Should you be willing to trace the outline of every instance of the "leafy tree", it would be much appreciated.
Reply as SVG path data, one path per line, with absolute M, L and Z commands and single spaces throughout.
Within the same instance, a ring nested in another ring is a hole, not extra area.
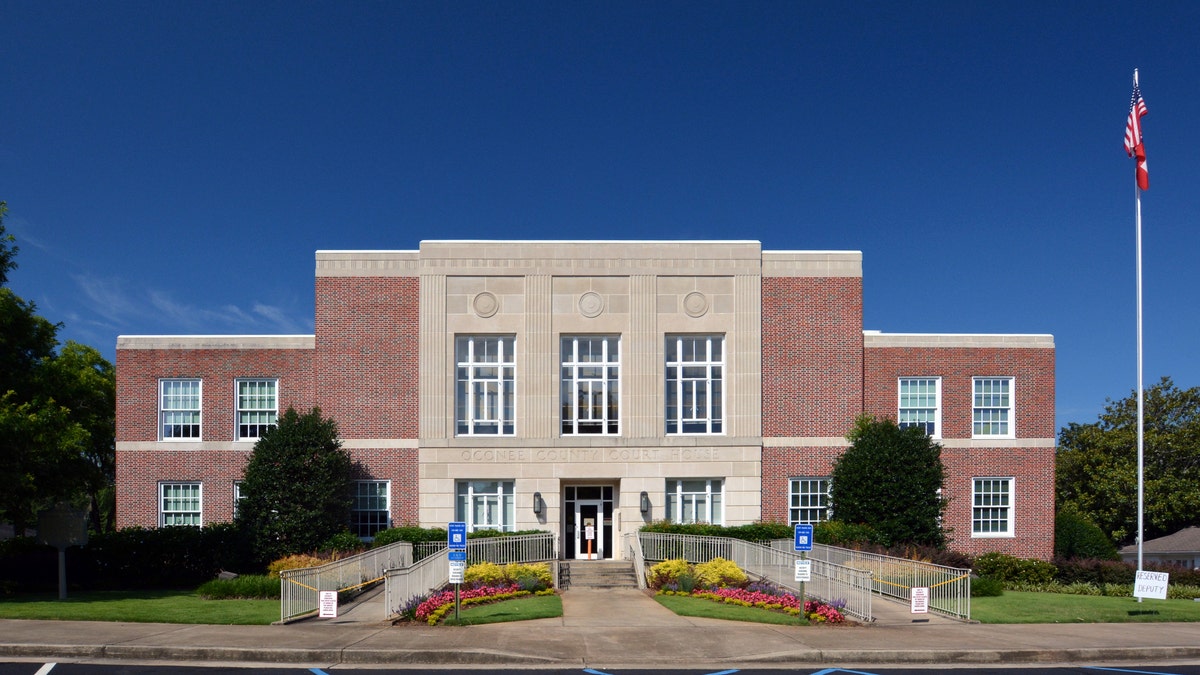
M 1099 527 L 1114 541 L 1122 544 L 1134 542 L 1137 534 L 1137 411 L 1135 390 L 1129 397 L 1118 401 L 1109 400 L 1098 421 L 1090 424 L 1072 423 L 1060 431 L 1056 461 L 1056 500 L 1059 509 L 1072 508 Z M 1200 511 L 1200 388 L 1181 390 L 1167 376 L 1144 392 L 1144 536 L 1149 539 L 1172 533 L 1184 527 L 1198 524 L 1197 515 Z
M 246 466 L 242 486 L 243 500 L 239 503 L 237 521 L 249 538 L 259 561 L 265 563 L 287 555 L 314 550 L 323 542 L 346 528 L 352 503 L 350 480 L 353 464 L 349 454 L 341 448 L 336 421 L 322 417 L 318 407 L 303 415 L 290 408 L 279 418 L 277 426 L 266 431 L 256 444 Z
M 0 520 L 11 522 L 19 532 L 35 523 L 38 511 L 60 501 L 97 505 L 98 497 L 112 483 L 114 458 L 115 380 L 112 367 L 96 350 L 70 342 L 57 354 L 59 325 L 37 315 L 35 305 L 22 299 L 6 286 L 9 272 L 16 267 L 14 238 L 2 227 L 7 205 L 0 201 L 0 486 Z
M 8 272 L 17 266 L 14 260 L 15 256 L 19 250 L 15 245 L 15 239 L 12 235 L 7 234 L 3 224 L 3 220 L 7 210 L 7 203 L 0 200 L 0 286 L 6 285 L 7 281 Z
M 847 437 L 851 445 L 835 462 L 831 477 L 830 498 L 837 520 L 848 523 L 863 523 L 872 527 L 883 545 L 908 544 L 943 546 L 946 538 L 939 522 L 946 503 L 939 493 L 944 480 L 944 468 L 940 458 L 941 447 L 918 427 L 901 428 L 892 420 L 862 416 Z

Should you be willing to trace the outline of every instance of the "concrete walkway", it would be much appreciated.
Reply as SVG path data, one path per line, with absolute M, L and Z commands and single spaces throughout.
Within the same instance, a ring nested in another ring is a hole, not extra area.
M 564 616 L 556 618 L 468 627 L 393 625 L 385 621 L 381 595 L 366 598 L 343 611 L 337 619 L 317 619 L 276 626 L 227 626 L 0 620 L 0 657 L 45 660 L 169 660 L 191 662 L 284 663 L 323 668 L 347 664 L 451 665 L 474 668 L 505 666 L 618 668 L 643 667 L 763 667 L 943 664 L 1110 664 L 1179 661 L 1200 662 L 1200 623 L 980 625 L 942 619 L 914 622 L 906 607 L 886 614 L 873 624 L 858 626 L 778 626 L 675 616 L 641 591 L 574 589 L 563 592 Z

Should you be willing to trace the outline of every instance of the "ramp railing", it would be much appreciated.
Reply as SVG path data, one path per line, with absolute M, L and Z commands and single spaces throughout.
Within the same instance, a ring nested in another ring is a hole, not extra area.
M 383 580 L 386 568 L 410 566 L 412 559 L 412 548 L 410 542 L 398 542 L 373 549 L 319 566 L 282 571 L 280 575 L 281 581 L 281 622 L 289 622 L 309 615 L 318 611 L 320 591 L 336 591 L 341 592 L 358 590 Z

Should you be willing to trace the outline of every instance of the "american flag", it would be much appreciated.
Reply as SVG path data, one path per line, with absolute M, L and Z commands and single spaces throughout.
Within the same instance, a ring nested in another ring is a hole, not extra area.
M 1148 189 L 1148 172 L 1141 126 L 1140 118 L 1146 115 L 1148 111 L 1145 103 L 1140 93 L 1136 69 L 1134 73 L 1133 88 L 1124 141 L 1128 156 L 1137 158 L 1136 175 L 1138 187 L 1143 190 Z

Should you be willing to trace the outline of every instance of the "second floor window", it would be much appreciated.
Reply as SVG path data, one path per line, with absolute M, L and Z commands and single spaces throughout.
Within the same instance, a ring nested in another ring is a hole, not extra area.
M 461 435 L 515 435 L 515 338 L 510 336 L 464 336 L 456 338 L 456 434 Z
M 590 434 L 619 435 L 619 402 L 620 340 L 616 337 L 564 337 L 561 341 L 561 431 L 563 435 Z
M 723 428 L 724 336 L 667 336 L 666 343 L 665 404 L 666 434 L 722 434 Z
M 201 379 L 168 379 L 160 381 L 160 401 L 159 408 L 161 440 L 192 439 L 199 440 L 201 436 Z
M 973 378 L 973 426 L 972 433 L 974 437 L 1013 437 L 1012 414 L 1013 405 L 1011 392 L 1012 386 L 1012 378 Z
M 262 432 L 276 424 L 278 414 L 277 379 L 247 379 L 237 381 L 237 439 L 242 440 L 256 440 L 261 436 Z
M 921 428 L 930 437 L 940 437 L 940 378 L 900 378 L 898 396 L 898 425 L 902 428 L 914 426 Z

